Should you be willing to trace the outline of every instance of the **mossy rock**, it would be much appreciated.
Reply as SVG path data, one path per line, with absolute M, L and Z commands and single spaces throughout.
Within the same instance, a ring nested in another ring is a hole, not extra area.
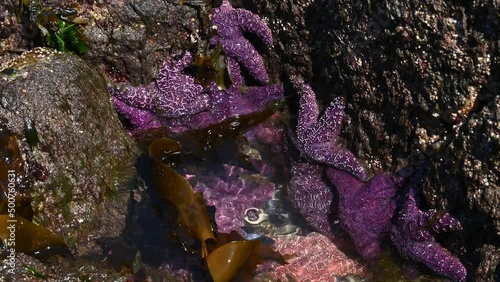
M 5 65 L 0 75 L 0 120 L 19 137 L 20 147 L 24 155 L 26 172 L 36 174 L 36 179 L 31 188 L 32 203 L 35 213 L 33 221 L 53 231 L 64 238 L 71 248 L 80 254 L 92 253 L 96 250 L 95 240 L 102 237 L 119 237 L 125 224 L 129 193 L 125 184 L 134 173 L 133 163 L 137 149 L 128 134 L 124 132 L 111 102 L 104 77 L 90 65 L 75 55 L 67 54 L 38 48 L 24 54 L 13 62 Z

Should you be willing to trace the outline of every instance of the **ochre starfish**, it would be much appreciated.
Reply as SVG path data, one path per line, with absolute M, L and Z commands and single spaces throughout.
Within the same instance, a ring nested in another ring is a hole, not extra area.
M 268 82 L 269 78 L 264 67 L 263 59 L 250 42 L 244 36 L 244 32 L 253 33 L 262 39 L 268 48 L 272 47 L 273 41 L 271 31 L 263 21 L 256 15 L 247 10 L 241 9 L 234 9 L 227 0 L 223 0 L 220 7 L 212 9 L 212 15 L 211 19 L 212 23 L 217 29 L 217 35 L 211 39 L 212 46 L 219 43 L 226 54 L 230 57 L 234 59 L 246 69 L 259 83 L 264 84 Z
M 349 151 L 340 147 L 337 143 L 337 138 L 339 134 L 343 118 L 344 102 L 343 97 L 337 97 L 327 108 L 322 116 L 319 118 L 319 110 L 314 93 L 310 86 L 306 84 L 300 79 L 296 79 L 295 84 L 299 88 L 300 102 L 296 131 L 296 135 L 291 136 L 296 148 L 307 158 L 315 162 L 334 167 L 345 171 L 355 176 L 361 180 L 365 180 L 366 176 L 365 172 L 354 155 Z
M 112 90 L 113 97 L 117 98 L 131 107 L 141 109 L 147 110 L 155 114 L 157 118 L 176 118 L 187 115 L 191 115 L 207 109 L 210 105 L 210 98 L 207 93 L 203 93 L 203 88 L 200 84 L 195 84 L 193 77 L 183 73 L 183 70 L 191 64 L 193 58 L 189 52 L 186 52 L 175 60 L 166 60 L 160 70 L 156 81 L 145 87 L 141 87 L 129 88 L 122 92 L 114 90 Z
M 442 214 L 435 210 L 421 211 L 418 207 L 415 200 L 413 188 L 406 194 L 404 203 L 395 220 L 391 227 L 391 240 L 396 246 L 399 252 L 404 258 L 410 262 L 421 264 L 426 266 L 436 273 L 454 281 L 465 282 L 467 274 L 465 266 L 454 256 L 436 241 L 433 234 L 438 233 L 461 230 L 462 228 L 459 222 L 447 213 Z
M 337 190 L 338 194 L 338 215 L 340 224 L 345 231 L 349 234 L 356 248 L 363 258 L 370 260 L 375 260 L 381 253 L 380 244 L 385 232 L 389 230 L 391 218 L 393 217 L 396 207 L 396 193 L 401 186 L 404 179 L 398 176 L 394 176 L 390 174 L 379 174 L 374 177 L 365 183 L 361 181 L 346 171 L 334 168 L 326 168 L 326 174 L 329 180 Z
M 226 119 L 264 110 L 267 103 L 284 98 L 284 90 L 282 84 L 249 87 L 246 91 L 242 91 L 244 81 L 240 73 L 239 65 L 232 59 L 228 57 L 228 65 L 231 70 L 234 83 L 227 90 L 219 90 L 215 83 L 211 83 L 205 90 L 201 85 L 195 84 L 194 78 L 182 72 L 192 60 L 192 56 L 184 54 L 178 61 L 167 61 L 162 68 L 157 82 L 145 87 L 130 88 L 123 92 L 111 89 L 116 109 L 131 121 L 133 134 L 141 132 L 146 129 L 163 126 L 168 127 L 175 132 L 204 128 L 221 122 Z

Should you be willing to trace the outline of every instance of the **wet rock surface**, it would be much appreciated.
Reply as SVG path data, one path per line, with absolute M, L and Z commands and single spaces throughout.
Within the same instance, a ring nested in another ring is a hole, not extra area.
M 295 1 L 231 1 L 234 7 L 243 7 L 263 17 L 273 32 L 275 52 L 265 55 L 272 78 L 285 80 L 292 75 L 301 75 L 310 83 L 325 106 L 338 94 L 347 97 L 346 116 L 341 135 L 346 147 L 362 159 L 372 174 L 382 171 L 396 171 L 407 165 L 424 165 L 430 168 L 423 186 L 423 208 L 435 208 L 448 211 L 459 218 L 465 229 L 442 243 L 467 264 L 470 281 L 492 281 L 500 278 L 499 257 L 500 243 L 500 197 L 498 193 L 499 163 L 499 97 L 498 37 L 499 31 L 498 4 L 493 1 L 423 1 L 391 2 L 307 0 Z M 177 1 L 86 1 L 81 7 L 92 20 L 84 29 L 91 43 L 91 51 L 85 58 L 106 72 L 110 81 L 121 82 L 127 80 L 133 84 L 146 84 L 151 80 L 161 63 L 174 50 L 185 49 L 189 44 L 191 34 L 195 39 L 200 26 L 197 8 L 176 5 Z M 0 63 L 21 49 L 31 47 L 31 43 L 18 34 L 22 28 L 8 11 L 14 9 L 9 2 L 0 8 L 0 44 L 3 50 Z
M 423 188 L 424 202 L 421 207 L 446 210 L 457 216 L 464 225 L 464 231 L 449 237 L 446 243 L 468 266 L 471 281 L 490 281 L 499 279 L 500 274 L 495 253 L 500 249 L 500 216 L 498 186 L 498 153 L 500 146 L 498 135 L 498 64 L 498 7 L 494 3 L 453 1 L 449 3 L 424 1 L 390 2 L 317 1 L 265 1 L 245 2 L 245 7 L 268 18 L 275 38 L 275 46 L 284 66 L 286 76 L 298 73 L 310 80 L 316 92 L 325 105 L 338 95 L 345 95 L 347 100 L 346 115 L 342 133 L 346 147 L 363 160 L 372 173 L 383 171 L 395 171 L 407 165 L 430 165 Z M 481 235 L 477 237 L 477 230 L 481 230 Z
M 87 38 L 90 45 L 90 51 L 84 57 L 108 75 L 110 79 L 119 82 L 127 80 L 135 85 L 149 83 L 165 59 L 170 54 L 181 49 L 185 49 L 192 45 L 188 35 L 194 34 L 195 38 L 198 25 L 198 9 L 186 6 L 178 5 L 178 1 L 147 0 L 149 1 L 123 0 L 99 1 L 79 1 L 81 15 L 89 19 L 89 23 L 80 27 L 83 35 Z M 0 7 L 0 44 L 2 51 L 0 55 L 0 64 L 4 62 L 23 51 L 33 47 L 37 44 L 34 40 L 40 37 L 39 32 L 26 32 L 28 24 L 19 24 L 16 19 L 14 1 L 6 1 Z M 49 1 L 39 1 L 46 7 L 66 7 L 71 3 L 55 0 Z
M 33 49 L 6 66 L 0 75 L 0 120 L 17 138 L 25 163 L 25 170 L 37 176 L 31 186 L 32 205 L 34 212 L 33 221 L 63 237 L 75 256 L 101 255 L 101 250 L 97 243 L 97 239 L 119 237 L 124 227 L 130 193 L 125 182 L 133 175 L 132 164 L 136 149 L 131 139 L 123 130 L 111 103 L 104 78 L 93 68 L 75 55 L 59 53 L 45 49 Z M 26 273 L 21 265 L 18 275 Z

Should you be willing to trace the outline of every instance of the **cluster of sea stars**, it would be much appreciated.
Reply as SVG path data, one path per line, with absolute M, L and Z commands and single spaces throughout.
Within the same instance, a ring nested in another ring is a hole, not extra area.
M 413 194 L 408 195 L 402 207 L 398 208 L 397 201 L 401 190 L 408 177 L 386 174 L 379 174 L 367 181 L 364 170 L 352 153 L 339 147 L 336 143 L 343 117 L 343 100 L 338 98 L 326 109 L 324 115 L 319 118 L 319 110 L 311 87 L 296 79 L 296 85 L 300 90 L 300 107 L 296 129 L 290 135 L 291 142 L 300 154 L 299 158 L 291 154 L 291 179 L 288 193 L 297 208 L 304 214 L 310 225 L 325 234 L 331 234 L 332 223 L 329 217 L 332 201 L 338 201 L 337 214 L 340 225 L 349 235 L 357 250 L 363 258 L 373 261 L 381 254 L 380 243 L 390 232 L 390 237 L 402 256 L 410 263 L 424 264 L 435 272 L 456 281 L 466 281 L 466 269 L 460 261 L 436 242 L 432 234 L 461 228 L 459 223 L 448 214 L 440 215 L 434 211 L 422 212 L 416 205 Z
M 335 212 L 340 226 L 349 236 L 360 255 L 367 260 L 373 260 L 379 256 L 381 251 L 380 245 L 384 238 L 390 238 L 401 254 L 409 263 L 425 265 L 438 274 L 459 281 L 465 281 L 466 271 L 461 262 L 434 240 L 433 233 L 460 229 L 460 224 L 448 214 L 441 215 L 433 211 L 422 212 L 417 206 L 412 193 L 405 194 L 400 192 L 407 178 L 387 173 L 376 175 L 368 181 L 365 171 L 353 154 L 337 144 L 343 118 L 344 102 L 343 98 L 336 98 L 321 117 L 314 93 L 309 85 L 297 78 L 294 83 L 300 90 L 300 104 L 297 127 L 289 132 L 290 144 L 286 146 L 291 160 L 288 196 L 312 227 L 333 239 L 332 207 L 337 204 Z M 226 55 L 226 63 L 234 83 L 228 88 L 221 91 L 214 82 L 205 87 L 196 83 L 194 77 L 184 71 L 193 62 L 192 54 L 186 52 L 166 61 L 160 70 L 156 81 L 145 87 L 128 88 L 123 92 L 111 89 L 112 97 L 116 109 L 131 121 L 133 135 L 150 128 L 168 127 L 175 133 L 207 127 L 238 116 L 263 110 L 267 103 L 284 98 L 283 85 L 265 85 L 269 80 L 262 58 L 248 40 L 244 37 L 244 33 L 254 33 L 269 47 L 273 44 L 270 30 L 257 16 L 246 10 L 234 9 L 227 0 L 223 0 L 222 5 L 212 10 L 212 21 L 217 33 L 209 42 L 213 45 L 219 44 Z M 199 190 L 215 194 L 230 191 L 236 192 L 233 197 L 242 199 L 245 185 L 230 173 L 228 178 L 213 179 L 213 189 L 199 186 Z M 250 87 L 243 91 L 245 82 L 240 70 L 240 65 L 261 85 Z M 241 211 L 248 206 L 244 205 L 221 207 L 220 211 Z M 240 223 L 231 219 L 219 218 L 219 222 L 226 222 L 228 231 Z M 264 184 L 259 194 L 268 196 L 273 187 Z M 274 140 L 280 140 L 265 130 L 261 133 Z M 258 197 L 243 198 L 253 205 Z M 398 208 L 398 199 L 404 199 L 404 204 Z M 247 138 L 258 140 L 258 134 L 251 135 Z M 259 163 L 259 170 L 265 171 L 266 166 Z
M 204 128 L 230 118 L 263 110 L 267 103 L 284 98 L 282 84 L 272 85 L 264 85 L 269 79 L 263 63 L 263 59 L 247 39 L 243 37 L 243 32 L 251 32 L 257 35 L 268 46 L 272 45 L 271 31 L 257 16 L 248 11 L 240 9 L 235 9 L 225 0 L 220 7 L 212 9 L 212 22 L 216 28 L 217 34 L 210 40 L 214 44 L 218 42 L 227 56 L 226 63 L 234 83 L 227 89 L 221 91 L 213 81 L 206 87 L 196 83 L 194 77 L 184 72 L 186 68 L 192 64 L 193 59 L 191 54 L 187 52 L 165 62 L 161 68 L 155 82 L 145 87 L 133 87 L 120 91 L 111 88 L 113 102 L 118 111 L 124 115 L 132 124 L 131 133 L 136 134 L 147 129 L 165 126 L 176 132 Z M 250 87 L 246 90 L 242 90 L 245 83 L 240 70 L 240 65 L 247 69 L 251 76 L 263 85 Z

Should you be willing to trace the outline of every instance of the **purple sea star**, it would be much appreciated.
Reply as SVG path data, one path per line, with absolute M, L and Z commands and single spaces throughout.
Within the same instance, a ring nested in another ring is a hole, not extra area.
M 202 128 L 221 122 L 225 119 L 263 110 L 267 103 L 283 98 L 284 90 L 282 84 L 249 87 L 245 93 L 241 90 L 243 86 L 243 81 L 238 64 L 228 57 L 228 66 L 230 67 L 234 82 L 232 86 L 225 90 L 219 90 L 213 82 L 205 89 L 200 85 L 195 84 L 193 78 L 183 73 L 183 69 L 191 62 L 192 58 L 187 52 L 179 61 L 167 61 L 161 70 L 157 82 L 145 87 L 129 88 L 124 93 L 111 89 L 114 104 L 118 111 L 131 121 L 133 127 L 132 134 L 138 133 L 146 129 L 164 126 L 169 127 L 174 132 L 180 132 Z M 172 66 L 178 62 L 178 66 Z
M 294 162 L 291 167 L 291 178 L 288 187 L 288 196 L 294 207 L 298 209 L 308 224 L 323 234 L 330 236 L 332 233 L 328 216 L 332 205 L 333 195 L 329 186 L 322 179 L 323 166 L 306 162 Z
M 318 120 L 319 110 L 315 99 L 315 95 L 310 86 L 300 80 L 295 82 L 301 89 L 300 105 L 296 135 L 290 134 L 291 139 L 295 146 L 305 158 L 317 163 L 317 166 L 310 165 L 292 165 L 292 178 L 290 189 L 291 198 L 295 204 L 304 214 L 312 226 L 323 232 L 330 229 L 328 218 L 332 196 L 328 185 L 322 181 L 322 172 L 326 167 L 326 175 L 331 185 L 336 188 L 338 196 L 338 215 L 340 226 L 348 233 L 361 256 L 369 260 L 375 259 L 380 253 L 380 243 L 385 232 L 389 229 L 391 219 L 396 208 L 396 193 L 404 179 L 387 174 L 377 175 L 367 182 L 363 182 L 366 176 L 364 171 L 353 154 L 347 150 L 340 148 L 335 142 L 340 130 L 344 106 L 342 98 L 337 98 L 325 111 L 324 115 Z M 320 207 L 322 211 L 314 212 L 314 207 Z M 313 195 L 319 194 L 319 202 Z
M 193 76 L 192 77 L 181 72 L 191 64 L 193 58 L 189 52 L 185 52 L 181 57 L 175 60 L 166 60 L 160 70 L 156 81 L 145 87 L 128 88 L 123 92 L 112 90 L 113 97 L 125 103 L 131 107 L 146 110 L 156 114 L 157 118 L 176 118 L 187 115 L 191 115 L 205 110 L 209 107 L 210 99 L 207 93 L 203 93 L 203 88 L 200 84 L 195 84 Z
M 219 90 L 215 83 L 212 83 L 206 88 L 211 98 L 210 106 L 208 110 L 193 115 L 185 116 L 175 119 L 166 119 L 161 123 L 171 128 L 176 132 L 203 128 L 213 124 L 219 123 L 226 119 L 256 112 L 262 111 L 268 103 L 284 98 L 284 89 L 282 84 L 249 87 L 244 89 L 243 80 L 238 63 L 231 58 L 227 58 L 227 62 L 233 78 L 233 83 L 227 90 Z
M 347 171 L 361 180 L 365 180 L 366 176 L 365 172 L 354 155 L 349 151 L 340 147 L 336 142 L 342 124 L 344 105 L 344 99 L 340 97 L 335 98 L 319 119 L 319 109 L 315 99 L 315 95 L 311 87 L 299 79 L 295 83 L 300 90 L 300 104 L 296 132 L 296 136 L 292 136 L 292 140 L 297 148 L 304 156 L 313 161 Z
M 259 83 L 264 84 L 268 82 L 269 78 L 265 70 L 263 60 L 259 53 L 255 49 L 252 45 L 244 36 L 244 32 L 250 32 L 255 34 L 261 38 L 268 48 L 272 47 L 273 41 L 271 32 L 267 25 L 261 21 L 259 17 L 244 9 L 234 9 L 227 0 L 223 0 L 220 7 L 212 9 L 212 15 L 211 19 L 212 23 L 217 29 L 217 35 L 210 40 L 214 46 L 218 41 L 222 48 L 227 55 L 235 60 L 245 68 Z
M 380 254 L 380 243 L 385 232 L 389 231 L 390 221 L 393 216 L 396 209 L 396 195 L 397 191 L 401 186 L 404 179 L 398 176 L 394 176 L 390 174 L 378 174 L 366 183 L 359 180 L 348 172 L 334 168 L 326 168 L 326 174 L 329 180 L 335 187 L 338 193 L 338 215 L 340 224 L 345 231 L 349 234 L 356 248 L 363 258 L 370 260 L 377 258 Z
M 435 210 L 431 210 L 424 212 L 418 208 L 415 201 L 413 188 L 408 193 L 401 209 L 397 215 L 390 231 L 391 239 L 396 246 L 400 254 L 407 260 L 411 262 L 420 263 L 425 265 L 438 274 L 456 281 L 462 282 L 466 281 L 467 272 L 465 267 L 458 259 L 436 242 L 433 233 L 441 233 L 449 231 L 456 231 L 462 229 L 461 224 L 448 213 L 440 214 Z
M 151 111 L 133 107 L 113 96 L 112 97 L 112 101 L 114 105 L 118 112 L 122 113 L 124 116 L 128 118 L 133 127 L 131 130 L 131 134 L 136 134 L 144 130 L 161 127 L 160 121 L 156 118 L 155 114 Z M 111 91 L 114 92 L 114 90 Z

